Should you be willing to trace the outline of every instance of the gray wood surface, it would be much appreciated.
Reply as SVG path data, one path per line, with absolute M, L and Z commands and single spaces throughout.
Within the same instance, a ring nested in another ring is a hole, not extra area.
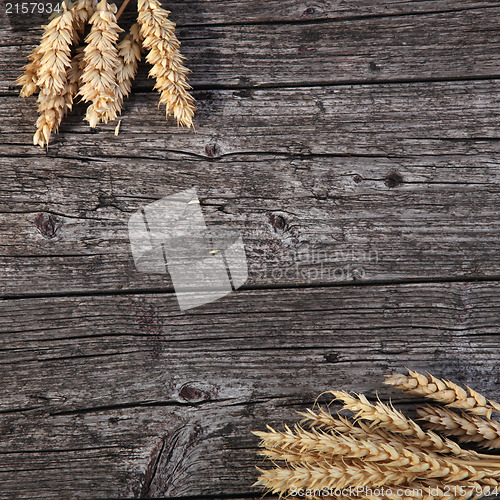
M 310 23 L 270 23 L 181 27 L 178 34 L 183 44 L 183 52 L 192 71 L 191 82 L 193 86 L 251 87 L 256 86 L 277 86 L 388 81 L 407 81 L 427 79 L 449 80 L 454 79 L 490 78 L 499 75 L 500 36 L 496 22 L 500 14 L 500 3 L 494 2 L 489 8 L 411 15 L 390 15 L 348 20 L 324 20 Z M 0 93 L 12 92 L 12 86 L 26 57 L 37 43 L 41 32 L 39 28 L 33 30 L 33 20 L 20 16 L 23 23 L 29 22 L 30 29 L 24 25 L 13 30 L 13 21 L 2 30 L 2 50 L 7 57 L 0 63 Z M 137 88 L 153 86 L 150 80 L 146 81 L 147 72 L 144 65 L 135 82 Z
M 39 36 L 44 16 L 6 15 L 3 2 L 0 11 L 0 499 L 187 498 L 260 498 L 252 484 L 257 477 L 256 439 L 249 431 L 296 421 L 296 411 L 312 405 L 317 395 L 328 389 L 352 390 L 387 399 L 413 414 L 416 401 L 382 386 L 383 375 L 409 367 L 471 385 L 492 398 L 500 398 L 500 373 L 498 367 L 500 304 L 500 135 L 500 1 L 247 0 L 185 0 L 165 3 L 177 25 L 197 101 L 196 134 L 166 123 L 143 63 L 123 113 L 120 136 L 114 137 L 114 123 L 91 130 L 82 122 L 84 107 L 79 103 L 46 152 L 30 145 L 36 119 L 36 99 L 21 100 L 12 84 Z M 169 276 L 139 273 L 134 267 L 127 231 L 129 216 L 148 203 L 196 185 L 208 225 L 239 230 L 244 239 L 250 277 L 240 291 L 185 313 L 180 312 Z M 133 5 L 124 14 L 124 23 L 131 21 Z
M 255 437 L 248 431 L 298 420 L 295 410 L 311 406 L 319 392 L 339 388 L 364 392 L 370 397 L 392 397 L 394 402 L 408 403 L 409 399 L 382 385 L 384 374 L 404 369 L 406 364 L 480 388 L 492 398 L 500 397 L 496 366 L 498 355 L 498 321 L 500 314 L 500 284 L 451 283 L 447 284 L 359 286 L 348 289 L 325 287 L 296 290 L 241 291 L 182 315 L 172 294 L 155 294 L 67 298 L 10 300 L 0 303 L 1 359 L 0 479 L 3 491 L 16 491 L 15 498 L 32 498 L 33 476 L 37 478 L 37 498 L 72 497 L 76 491 L 80 498 L 135 495 L 168 496 L 233 494 L 252 493 L 251 483 L 256 479 Z M 155 462 L 159 464 L 152 479 L 148 477 Z
M 0 277 L 3 293 L 18 294 L 39 292 L 163 288 L 170 286 L 168 278 L 136 272 L 128 244 L 127 220 L 134 211 L 150 201 L 196 185 L 209 224 L 230 226 L 241 231 L 247 246 L 251 285 L 355 280 L 358 267 L 364 279 L 378 280 L 447 277 L 491 278 L 500 275 L 498 252 L 499 219 L 498 214 L 499 185 L 497 119 L 494 109 L 500 109 L 500 88 L 497 80 L 465 82 L 443 82 L 362 86 L 256 90 L 244 98 L 231 91 L 204 91 L 197 116 L 197 134 L 169 128 L 156 108 L 154 94 L 136 94 L 125 112 L 119 137 L 114 137 L 112 125 L 93 135 L 80 121 L 82 113 L 72 116 L 46 154 L 29 145 L 35 113 L 33 106 L 14 97 L 2 97 L 6 114 L 2 126 L 12 131 L 0 147 L 8 154 L 1 160 L 5 193 L 0 207 L 0 232 L 4 253 L 0 257 L 4 270 Z M 303 258 L 296 272 L 296 256 L 304 253 L 324 262 L 320 276 Z M 24 108 L 26 119 L 19 123 L 19 105 Z M 167 133 L 151 134 L 150 127 Z

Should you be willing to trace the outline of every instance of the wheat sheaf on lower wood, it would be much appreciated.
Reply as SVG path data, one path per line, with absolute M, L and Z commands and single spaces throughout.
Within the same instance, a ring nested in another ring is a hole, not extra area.
M 260 476 L 255 485 L 284 498 L 346 498 L 376 500 L 435 499 L 464 500 L 500 494 L 500 456 L 481 452 L 496 445 L 500 424 L 490 418 L 497 405 L 470 388 L 464 389 L 449 381 L 445 386 L 455 394 L 460 406 L 451 406 L 456 402 L 447 392 L 446 399 L 439 401 L 449 406 L 426 406 L 418 410 L 422 423 L 431 427 L 425 429 L 392 406 L 379 400 L 371 402 L 364 394 L 350 394 L 344 391 L 330 391 L 334 402 L 342 405 L 336 416 L 320 407 L 298 412 L 303 418 L 300 424 L 279 431 L 268 425 L 267 430 L 254 432 L 260 439 L 260 454 L 275 467 L 266 469 L 258 468 Z M 421 379 L 420 386 L 434 384 L 441 391 L 445 382 L 426 374 L 427 384 Z M 403 387 L 401 374 L 388 377 L 391 382 L 398 380 L 396 387 L 408 391 L 407 378 Z M 451 408 L 464 408 L 470 409 L 487 408 L 481 413 L 464 411 L 460 414 Z M 477 450 L 463 448 L 462 442 L 475 443 Z M 464 404 L 463 391 L 475 401 Z M 428 387 L 424 393 L 433 394 L 439 391 Z M 417 372 L 410 372 L 408 377 L 417 380 Z
M 187 78 L 189 71 L 184 65 L 184 59 L 180 51 L 180 43 L 175 34 L 175 25 L 169 18 L 170 11 L 165 10 L 157 0 L 137 0 L 137 22 L 120 41 L 123 30 L 118 24 L 118 19 L 130 0 L 124 0 L 120 8 L 106 0 L 78 0 L 74 3 L 69 0 L 64 0 L 43 28 L 40 45 L 28 56 L 29 62 L 15 83 L 21 87 L 20 95 L 26 98 L 38 92 L 39 112 L 33 143 L 42 147 L 48 147 L 51 135 L 58 131 L 64 116 L 70 111 L 77 96 L 88 104 L 85 119 L 93 129 L 98 124 L 116 120 L 121 112 L 124 99 L 130 94 L 132 81 L 135 76 L 142 52 L 147 51 L 146 60 L 153 65 L 149 75 L 157 80 L 155 87 L 160 93 L 160 104 L 165 105 L 167 118 L 172 113 L 180 126 L 193 127 L 195 104 Z M 83 51 L 82 59 L 78 59 L 79 72 L 76 81 L 73 61 Z

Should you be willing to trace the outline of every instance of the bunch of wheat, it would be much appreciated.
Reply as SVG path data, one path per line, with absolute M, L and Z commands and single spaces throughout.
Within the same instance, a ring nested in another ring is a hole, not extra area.
M 117 22 L 129 0 L 125 0 L 118 12 L 116 5 L 103 0 L 78 0 L 74 3 L 64 0 L 60 9 L 43 28 L 43 33 L 40 44 L 32 53 L 22 75 L 15 82 L 22 87 L 20 94 L 24 98 L 38 92 L 39 116 L 33 141 L 35 145 L 48 146 L 51 133 L 57 131 L 65 114 L 72 109 L 74 99 L 79 96 L 89 104 L 85 118 L 93 129 L 99 123 L 115 120 L 121 111 L 124 98 L 129 95 L 132 81 L 136 74 L 142 51 L 148 48 L 147 61 L 153 65 L 149 75 L 156 79 L 155 89 L 160 92 L 160 104 L 165 104 L 167 117 L 173 113 L 178 125 L 191 127 L 195 109 L 194 100 L 189 92 L 191 88 L 187 82 L 188 69 L 183 66 L 183 58 L 179 50 L 180 43 L 175 35 L 175 24 L 168 19 L 169 11 L 164 10 L 157 0 L 138 0 L 138 19 L 124 38 L 119 42 L 121 30 Z M 89 31 L 81 47 L 79 41 Z
M 335 401 L 342 402 L 342 409 L 352 413 L 351 419 L 341 415 L 334 416 L 321 408 L 300 413 L 304 420 L 292 429 L 286 426 L 284 431 L 278 431 L 268 426 L 267 432 L 254 432 L 261 440 L 261 455 L 274 462 L 275 467 L 267 470 L 258 469 L 261 475 L 255 485 L 286 498 L 347 498 L 377 500 L 434 499 L 459 499 L 478 498 L 500 493 L 500 456 L 480 453 L 463 447 L 448 437 L 456 437 L 459 442 L 470 442 L 481 448 L 500 449 L 500 423 L 491 419 L 492 413 L 500 410 L 500 404 L 488 400 L 468 386 L 466 390 L 451 382 L 410 371 L 408 375 L 397 374 L 388 377 L 385 383 L 395 386 L 409 393 L 424 395 L 448 407 L 428 406 L 418 410 L 426 430 L 393 407 L 379 401 L 372 403 L 362 394 L 351 394 L 341 391 L 331 391 Z M 462 410 L 461 414 L 451 408 Z

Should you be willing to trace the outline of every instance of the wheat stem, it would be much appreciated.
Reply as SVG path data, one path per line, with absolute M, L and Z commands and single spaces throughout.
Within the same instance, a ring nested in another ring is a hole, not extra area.
M 130 0 L 124 0 L 118 11 L 116 15 L 116 19 L 118 20 L 121 16 L 127 6 L 130 2 Z

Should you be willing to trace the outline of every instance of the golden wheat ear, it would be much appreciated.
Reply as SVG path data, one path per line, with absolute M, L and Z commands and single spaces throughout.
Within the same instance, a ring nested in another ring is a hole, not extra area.
M 369 402 L 364 394 L 352 395 L 344 391 L 331 391 L 336 400 L 341 401 L 344 409 L 354 413 L 354 418 L 371 421 L 373 425 L 381 427 L 393 433 L 403 435 L 411 438 L 411 442 L 416 445 L 426 449 L 432 449 L 441 453 L 450 453 L 458 456 L 470 458 L 471 456 L 475 456 L 474 452 L 462 449 L 458 444 L 446 438 L 442 438 L 435 433 L 431 431 L 426 432 L 415 422 L 391 406 L 385 404 L 380 401 L 374 404 Z
M 129 97 L 132 85 L 132 81 L 136 74 L 142 51 L 141 38 L 138 23 L 131 26 L 129 32 L 117 46 L 118 52 L 118 62 L 116 70 L 116 75 L 117 85 L 115 94 L 115 98 L 113 102 L 113 114 L 117 116 L 121 113 L 123 103 L 125 98 Z
M 422 396 L 451 407 L 461 409 L 477 415 L 481 415 L 485 416 L 489 419 L 494 411 L 500 413 L 500 404 L 493 401 L 488 400 L 481 394 L 466 385 L 466 390 L 451 381 L 437 378 L 430 374 L 424 375 L 408 369 L 409 375 L 399 374 L 388 375 L 384 383 L 390 385 L 399 389 L 406 393 Z
M 55 17 L 50 22 L 46 27 L 38 51 L 39 55 L 36 84 L 40 91 L 38 97 L 38 110 L 40 114 L 36 124 L 37 129 L 33 138 L 33 143 L 42 147 L 48 144 L 52 131 L 57 131 L 67 109 L 66 105 L 68 89 L 68 72 L 71 67 L 71 51 L 75 39 L 74 20 L 74 14 L 69 4 L 63 3 L 61 12 Z
M 90 20 L 91 30 L 85 41 L 87 45 L 84 50 L 83 60 L 85 65 L 81 78 L 81 85 L 79 93 L 85 101 L 90 103 L 86 113 L 85 120 L 89 122 L 90 127 L 95 128 L 100 121 L 106 123 L 117 118 L 114 102 L 118 85 L 116 69 L 119 63 L 117 44 L 119 33 L 124 31 L 116 23 L 116 16 L 117 8 L 115 4 L 108 4 L 106 0 L 101 0 L 97 5 L 95 11 Z
M 352 465 L 361 465 L 360 461 L 375 465 L 386 475 L 399 475 L 402 480 L 411 481 L 417 473 L 421 479 L 441 478 L 444 483 L 463 480 L 472 481 L 482 480 L 484 473 L 478 473 L 470 464 L 455 462 L 451 457 L 443 457 L 423 449 L 410 449 L 398 440 L 390 437 L 384 441 L 372 441 L 368 435 L 364 440 L 338 433 L 331 434 L 316 430 L 307 431 L 296 425 L 293 431 L 288 428 L 283 431 L 275 431 L 263 433 L 260 446 L 266 449 L 259 453 L 273 460 L 283 460 L 289 463 L 340 465 L 347 462 Z
M 457 437 L 460 442 L 473 443 L 480 447 L 488 449 L 500 449 L 500 423 L 496 421 L 482 418 L 478 416 L 464 413 L 459 414 L 454 411 L 447 408 L 428 406 L 417 409 L 417 412 L 425 424 L 426 428 L 441 432 L 446 435 Z
M 160 93 L 160 104 L 166 105 L 166 116 L 173 114 L 179 126 L 193 127 L 193 118 L 195 110 L 194 99 L 189 92 L 191 88 L 187 81 L 188 69 L 183 66 L 183 58 L 179 50 L 180 44 L 175 34 L 175 24 L 168 19 L 170 12 L 163 9 L 157 0 L 138 0 L 138 22 L 143 40 L 142 45 L 149 51 L 145 59 L 153 66 L 148 76 L 156 79 L 155 89 Z

